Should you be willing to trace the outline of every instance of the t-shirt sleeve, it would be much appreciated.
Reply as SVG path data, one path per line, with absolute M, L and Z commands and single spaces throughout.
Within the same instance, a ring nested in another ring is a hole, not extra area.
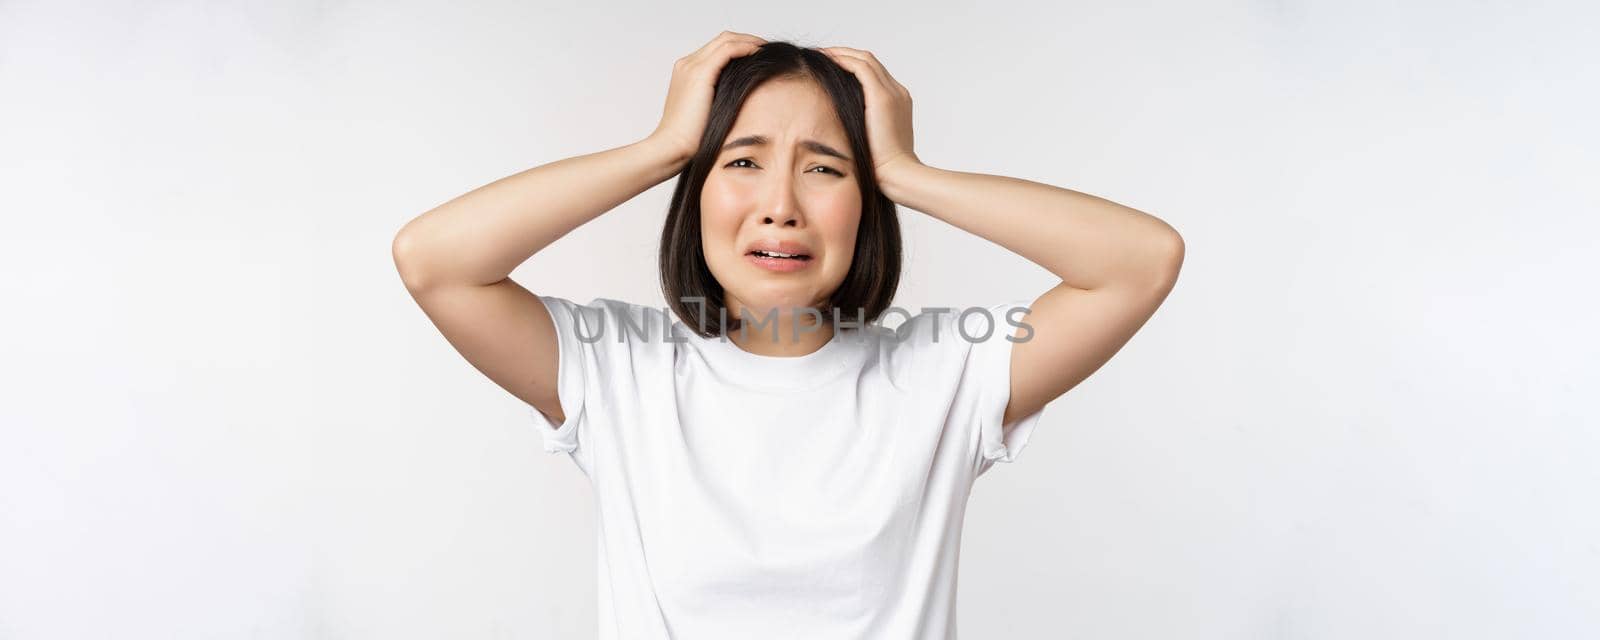
M 565 420 L 558 424 L 530 404 L 528 408 L 542 436 L 544 450 L 549 453 L 570 453 L 579 448 L 584 438 L 583 431 L 588 421 L 587 403 L 600 400 L 591 396 L 597 393 L 592 383 L 603 379 L 615 348 L 608 340 L 615 340 L 614 325 L 609 322 L 616 309 L 600 298 L 588 304 L 579 304 L 565 298 L 540 295 L 540 299 L 550 313 L 556 332 L 559 355 L 557 390 Z
M 994 328 L 987 339 L 981 339 L 987 327 L 980 313 L 970 313 L 965 320 L 966 335 L 973 340 L 967 354 L 967 366 L 963 367 L 964 384 L 976 389 L 974 416 L 978 433 L 978 476 L 987 471 L 997 462 L 1013 463 L 1026 445 L 1042 413 L 1042 408 L 1007 425 L 1001 423 L 1010 398 L 1011 380 L 1011 356 L 1015 345 L 1032 338 L 1033 329 L 1023 325 L 1022 317 L 1030 304 L 1030 300 L 1015 300 L 987 307 Z

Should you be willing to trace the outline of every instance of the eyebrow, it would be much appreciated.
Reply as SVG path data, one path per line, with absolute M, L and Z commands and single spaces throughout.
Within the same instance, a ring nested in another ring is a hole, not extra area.
M 851 158 L 830 146 L 814 140 L 807 139 L 800 142 L 800 146 L 812 152 L 850 162 Z M 760 146 L 768 143 L 770 139 L 761 135 L 748 135 L 729 141 L 722 147 L 722 151 L 745 146 Z

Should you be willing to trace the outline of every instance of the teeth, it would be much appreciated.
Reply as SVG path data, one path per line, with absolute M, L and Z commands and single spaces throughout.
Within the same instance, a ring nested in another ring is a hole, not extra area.
M 753 252 L 760 255 L 771 257 L 788 258 L 800 258 L 799 254 L 788 254 L 769 251 L 757 250 Z

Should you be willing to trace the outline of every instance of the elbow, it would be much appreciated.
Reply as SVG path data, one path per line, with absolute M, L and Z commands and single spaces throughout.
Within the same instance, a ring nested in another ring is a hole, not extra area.
M 1182 237 L 1176 230 L 1172 230 L 1163 241 L 1155 261 L 1157 281 L 1164 290 L 1170 290 L 1177 280 L 1185 258 L 1186 246 Z
M 428 279 L 421 264 L 419 242 L 414 231 L 407 225 L 396 233 L 391 244 L 391 254 L 395 266 L 404 286 L 410 291 L 419 291 L 425 288 Z
M 1185 257 L 1186 245 L 1182 237 L 1176 230 L 1172 230 L 1169 237 L 1166 242 L 1166 249 L 1167 265 L 1174 277 L 1181 268 Z
M 1164 292 L 1169 291 L 1176 283 L 1184 261 L 1186 248 L 1182 236 L 1175 230 L 1163 223 L 1164 229 L 1157 232 L 1144 255 L 1139 272 L 1144 275 L 1140 278 L 1147 288 Z

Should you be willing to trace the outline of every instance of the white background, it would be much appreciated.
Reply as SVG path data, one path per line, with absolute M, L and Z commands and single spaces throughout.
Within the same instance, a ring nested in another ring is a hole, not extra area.
M 410 218 L 476 186 L 535 165 L 634 142 L 656 125 L 673 61 L 725 28 L 812 45 L 871 49 L 916 97 L 916 152 L 930 165 L 1026 178 L 1105 196 L 1168 220 L 1188 243 L 1184 273 L 1163 309 L 1104 369 L 1050 406 L 1025 453 L 980 479 L 968 513 L 961 569 L 960 627 L 963 638 L 1575 638 L 1600 636 L 1600 439 L 1596 406 L 1597 149 L 1594 6 L 1527 2 L 1058 2 L 1048 8 L 843 2 L 599 5 L 331 3 L 0 2 L 0 389 L 0 638 L 581 638 L 595 635 L 594 511 L 588 482 L 567 458 L 543 453 L 525 407 L 457 355 L 406 294 L 390 259 L 392 235 Z M 659 302 L 654 255 L 670 180 L 567 236 L 513 274 L 539 294 Z M 902 208 L 909 253 L 898 306 L 991 304 L 1044 292 L 1056 279 L 1023 258 L 923 214 Z

